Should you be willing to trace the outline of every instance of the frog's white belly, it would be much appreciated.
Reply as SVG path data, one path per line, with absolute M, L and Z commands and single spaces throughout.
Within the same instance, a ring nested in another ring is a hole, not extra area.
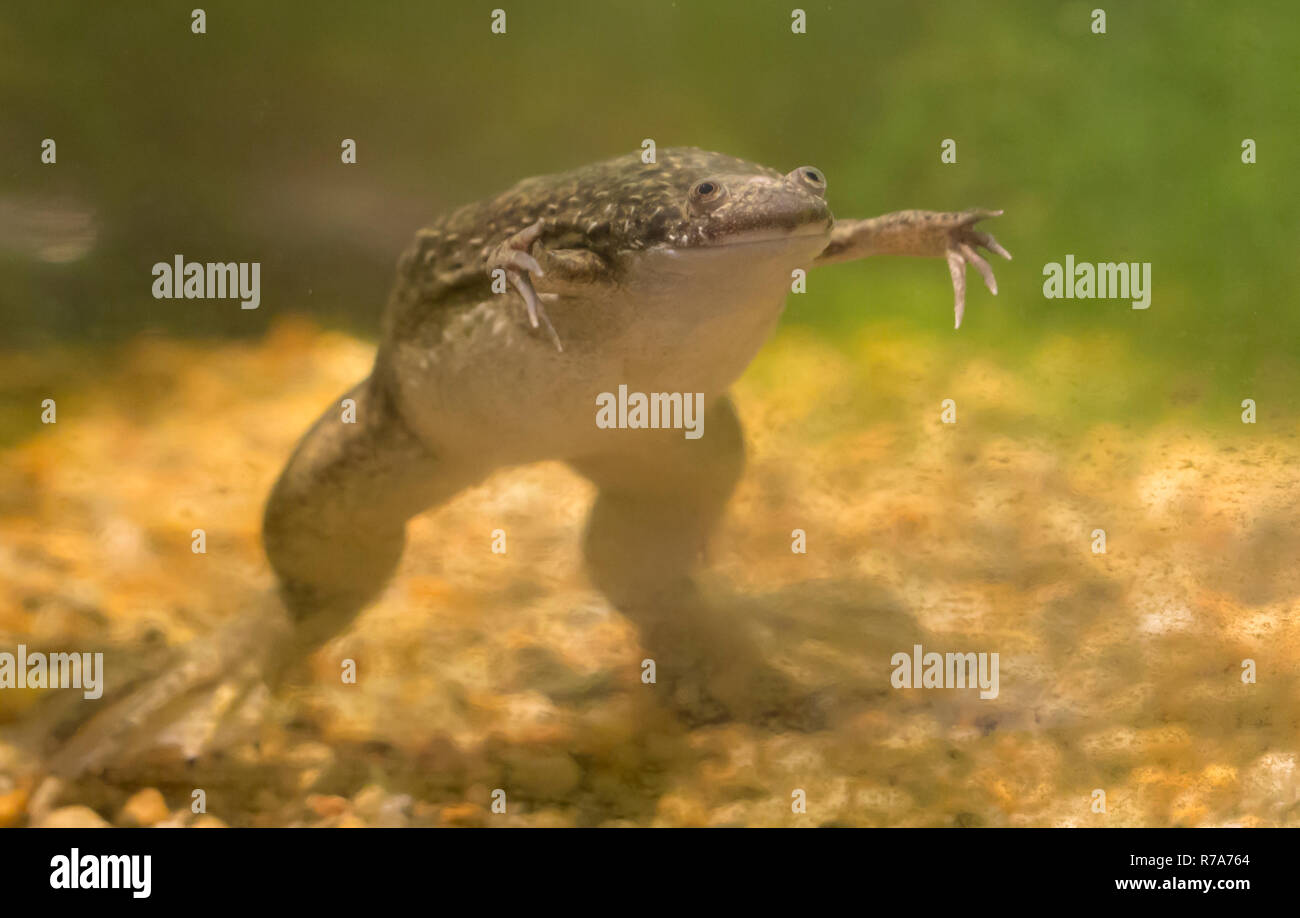
M 410 426 L 439 454 L 479 459 L 487 466 L 584 455 L 608 449 L 634 449 L 648 431 L 603 429 L 596 424 L 598 396 L 627 387 L 627 392 L 701 394 L 707 406 L 739 377 L 775 327 L 790 288 L 792 269 L 807 266 L 825 244 L 824 234 L 772 242 L 739 244 L 680 252 L 650 249 L 627 264 L 620 285 L 575 291 L 556 290 L 557 298 L 545 300 L 545 307 L 565 349 L 559 353 L 545 332 L 528 329 L 522 305 L 513 294 L 498 296 L 462 313 L 448 327 L 443 342 L 430 351 L 402 345 L 395 351 L 403 412 Z M 546 278 L 536 288 L 547 294 Z

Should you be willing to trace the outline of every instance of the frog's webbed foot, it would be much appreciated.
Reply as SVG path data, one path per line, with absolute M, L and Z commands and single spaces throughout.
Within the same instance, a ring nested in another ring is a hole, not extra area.
M 954 290 L 954 328 L 960 328 L 965 308 L 965 270 L 967 264 L 973 265 L 980 273 L 989 291 L 994 295 L 998 293 L 996 280 L 991 265 L 976 251 L 975 246 L 980 246 L 1009 260 L 1013 257 L 990 234 L 974 229 L 974 224 L 989 217 L 999 216 L 1004 212 L 976 209 L 957 213 L 936 215 L 952 223 L 946 234 L 947 244 L 945 252 Z
M 542 300 L 533 287 L 533 276 L 542 277 L 544 273 L 542 267 L 529 251 L 542 233 L 543 221 L 539 219 L 531 225 L 509 237 L 491 253 L 487 261 L 488 274 L 499 268 L 503 270 L 506 278 L 519 294 L 524 303 L 530 324 L 534 328 L 539 327 L 539 322 L 544 324 L 558 350 L 563 351 L 562 344 L 542 305 Z
M 51 727 L 59 747 L 46 757 L 46 773 L 61 778 L 73 778 L 109 767 L 129 768 L 146 759 L 195 759 L 236 739 L 251 734 L 269 698 L 266 677 L 271 674 L 272 648 L 282 643 L 288 624 L 285 612 L 269 615 L 256 614 L 234 621 L 214 635 L 182 647 L 157 664 L 157 671 L 144 673 L 104 698 L 106 706 L 85 717 Z

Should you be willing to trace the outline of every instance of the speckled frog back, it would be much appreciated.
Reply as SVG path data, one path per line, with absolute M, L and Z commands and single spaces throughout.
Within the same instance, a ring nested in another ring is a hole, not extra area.
M 688 190 L 699 180 L 718 173 L 748 173 L 780 179 L 779 171 L 734 157 L 695 148 L 670 148 L 659 151 L 655 163 L 643 163 L 639 153 L 628 154 L 566 172 L 525 179 L 496 196 L 457 208 L 420 231 L 399 262 L 399 280 L 435 292 L 440 283 L 450 285 L 483 261 L 489 251 L 511 235 L 540 219 L 544 223 L 542 237 L 553 249 L 582 245 L 606 257 L 655 245 L 688 242 L 692 224 L 683 208 Z

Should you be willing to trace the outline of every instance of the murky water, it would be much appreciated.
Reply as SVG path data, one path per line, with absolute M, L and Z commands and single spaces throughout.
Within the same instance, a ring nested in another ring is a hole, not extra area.
M 842 219 L 908 208 L 1005 207 L 990 227 L 1016 258 L 999 266 L 996 300 L 971 279 L 964 328 L 953 333 L 948 273 L 941 259 L 879 259 L 816 270 L 735 392 L 748 463 L 707 553 L 699 604 L 719 616 L 707 650 L 726 659 L 750 633 L 756 658 L 798 703 L 789 717 L 692 717 L 644 679 L 644 638 L 583 573 L 582 537 L 595 488 L 560 462 L 501 471 L 409 524 L 407 550 L 389 586 L 341 636 L 294 661 L 295 675 L 271 693 L 211 699 L 237 726 L 226 739 L 172 731 L 157 748 L 53 785 L 44 779 L 62 738 L 95 702 L 61 690 L 0 689 L 0 824 L 410 825 L 1295 825 L 1300 822 L 1300 567 L 1300 325 L 1287 150 L 1295 147 L 1294 18 L 1265 3 L 1251 14 L 1150 3 L 1093 37 L 1086 10 L 1028 5 L 841 11 L 794 39 L 778 5 L 601 8 L 512 16 L 507 55 L 481 23 L 414 7 L 358 30 L 359 9 L 301 31 L 292 12 L 243 5 L 239 30 L 218 43 L 147 15 L 46 6 L 24 11 L 0 32 L 8 66 L 0 82 L 0 324 L 0 652 L 101 652 L 110 690 L 256 609 L 283 618 L 260 532 L 263 503 L 298 438 L 325 406 L 367 374 L 396 256 L 427 217 L 532 176 L 638 149 L 643 138 L 722 150 L 784 169 L 815 162 L 829 177 L 828 201 Z M 154 298 L 151 265 L 176 258 L 261 263 L 260 303 Z M 1044 271 L 1070 261 L 1150 264 L 1149 309 L 1118 299 L 1045 297 Z M 926 653 L 996 656 L 996 687 L 925 687 Z M 340 139 L 357 139 L 357 165 L 340 162 Z M 190 812 L 193 788 L 206 789 L 207 816 Z M 54 136 L 58 161 L 43 164 L 41 140 Z M 940 160 L 943 139 L 956 139 L 956 163 Z

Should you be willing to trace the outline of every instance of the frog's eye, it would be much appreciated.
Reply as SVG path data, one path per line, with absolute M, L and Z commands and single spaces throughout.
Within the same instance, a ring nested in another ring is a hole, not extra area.
M 824 194 L 827 186 L 824 174 L 815 167 L 803 166 L 794 170 L 788 177 L 801 184 L 818 195 Z
M 690 201 L 695 207 L 705 210 L 711 209 L 722 201 L 726 195 L 725 185 L 713 180 L 705 180 L 697 183 L 690 191 Z

